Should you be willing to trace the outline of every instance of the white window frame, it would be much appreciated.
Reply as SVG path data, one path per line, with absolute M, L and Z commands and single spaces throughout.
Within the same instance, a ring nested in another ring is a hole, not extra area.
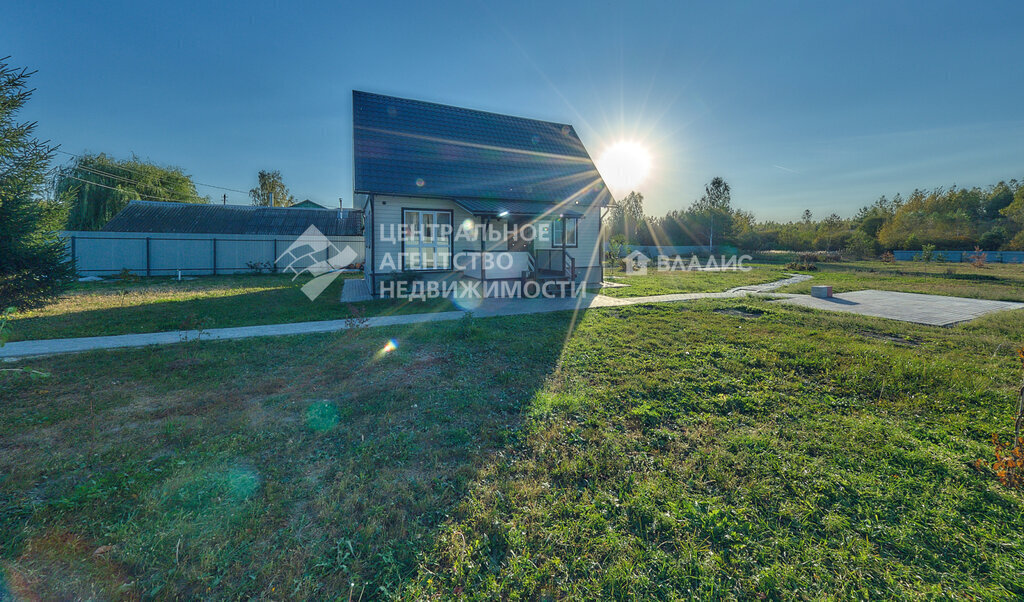
M 450 230 L 454 216 L 452 210 L 402 208 L 403 237 L 402 242 L 402 260 L 403 270 L 414 271 L 451 270 L 452 242 L 450 233 L 442 233 L 437 226 L 441 226 L 440 216 L 445 216 Z M 410 214 L 415 214 L 416 224 L 410 223 Z M 430 220 L 424 220 L 428 215 Z
M 551 244 L 553 248 L 578 248 L 578 234 L 579 218 L 575 217 L 561 217 L 551 221 Z M 573 226 L 571 230 L 572 236 L 572 241 L 566 240 L 566 225 L 571 222 Z

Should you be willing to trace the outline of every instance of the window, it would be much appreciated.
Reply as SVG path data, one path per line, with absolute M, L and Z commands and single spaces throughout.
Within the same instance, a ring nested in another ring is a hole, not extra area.
M 409 270 L 422 270 L 449 269 L 451 261 L 451 233 L 452 211 L 431 211 L 404 209 L 403 214 L 403 222 L 406 227 L 403 239 L 403 268 Z
M 551 233 L 552 247 L 562 248 L 563 247 L 577 247 L 577 224 L 578 218 L 571 217 L 569 218 L 558 218 L 552 222 L 552 229 Z

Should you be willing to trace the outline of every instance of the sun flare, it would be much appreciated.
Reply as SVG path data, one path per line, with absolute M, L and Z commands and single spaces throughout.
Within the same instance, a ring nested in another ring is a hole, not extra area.
M 622 140 L 613 144 L 604 150 L 597 162 L 599 171 L 609 187 L 618 192 L 626 192 L 634 190 L 645 181 L 651 171 L 652 159 L 648 150 L 641 144 L 634 141 Z

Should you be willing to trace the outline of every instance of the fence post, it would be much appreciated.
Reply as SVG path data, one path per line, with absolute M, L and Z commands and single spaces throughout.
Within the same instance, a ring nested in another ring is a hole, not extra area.
M 72 235 L 70 242 L 70 257 L 72 264 L 75 266 L 75 270 L 77 274 L 76 253 L 76 236 Z
M 275 237 L 273 240 L 273 269 L 274 273 L 278 272 L 277 264 L 277 260 L 279 256 L 278 251 L 278 239 Z
M 151 238 L 146 236 L 145 243 L 146 271 L 146 277 L 151 276 L 151 250 L 150 252 L 151 244 Z
M 213 263 L 213 275 L 217 275 L 217 240 L 214 236 L 212 239 Z

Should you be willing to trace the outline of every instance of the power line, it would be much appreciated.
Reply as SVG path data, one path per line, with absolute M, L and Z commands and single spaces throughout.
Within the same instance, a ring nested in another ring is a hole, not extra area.
M 63 173 L 62 175 L 69 178 L 88 184 L 117 191 L 126 192 L 118 188 L 83 179 L 68 173 Z M 135 192 L 136 195 L 149 198 L 154 200 L 174 202 L 182 202 L 181 199 L 176 199 L 153 196 L 137 192 Z
M 212 185 L 193 181 L 193 185 L 234 192 L 242 194 L 249 194 L 249 191 L 230 188 L 216 185 Z M 83 155 L 68 152 L 63 150 L 55 149 L 56 152 L 78 158 L 84 158 Z M 142 175 L 144 175 L 143 172 L 131 168 L 118 165 L 117 168 Z M 105 174 L 113 176 L 112 174 Z

